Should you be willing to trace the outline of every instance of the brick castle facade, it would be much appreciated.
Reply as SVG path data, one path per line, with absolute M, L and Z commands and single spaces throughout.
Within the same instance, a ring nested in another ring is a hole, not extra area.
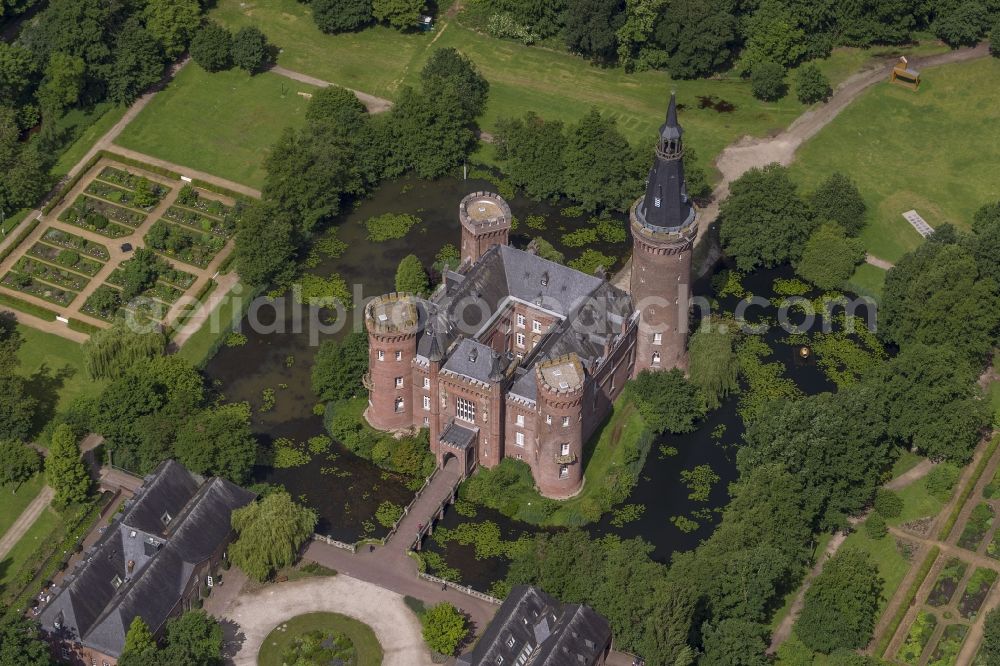
M 527 462 L 539 491 L 547 497 L 564 498 L 577 494 L 583 485 L 583 446 L 606 417 L 627 380 L 644 370 L 685 368 L 692 246 L 696 235 L 695 212 L 684 187 L 682 132 L 677 122 L 675 101 L 672 96 L 644 194 L 630 209 L 630 230 L 634 239 L 629 294 L 600 277 L 588 275 L 508 245 L 512 212 L 506 202 L 496 194 L 475 191 L 460 202 L 461 264 L 457 271 L 446 271 L 441 284 L 429 298 L 393 292 L 370 301 L 364 310 L 370 353 L 366 383 L 370 396 L 366 419 L 381 431 L 428 427 L 431 446 L 439 465 L 456 464 L 464 476 L 480 465 L 491 469 L 507 456 Z

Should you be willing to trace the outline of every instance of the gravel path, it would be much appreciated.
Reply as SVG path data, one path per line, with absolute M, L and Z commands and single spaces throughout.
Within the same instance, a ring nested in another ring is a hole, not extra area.
M 4 559 L 10 551 L 23 536 L 50 504 L 54 496 L 54 490 L 46 485 L 26 508 L 0 539 L 0 562 Z

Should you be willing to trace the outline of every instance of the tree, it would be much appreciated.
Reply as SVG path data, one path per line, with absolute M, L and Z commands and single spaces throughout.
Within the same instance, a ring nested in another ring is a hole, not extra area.
M 856 266 L 864 260 L 865 252 L 864 244 L 860 240 L 848 238 L 840 224 L 829 222 L 820 225 L 811 235 L 805 245 L 801 257 L 796 264 L 796 273 L 806 280 L 825 290 L 841 288 L 854 272 Z
M 767 626 L 735 618 L 723 620 L 715 625 L 709 624 L 704 629 L 704 655 L 698 663 L 705 666 L 765 666 L 769 663 L 764 654 L 767 647 L 765 639 Z
M 830 220 L 838 223 L 846 232 L 850 236 L 857 236 L 865 226 L 867 207 L 857 187 L 849 177 L 840 172 L 834 172 L 818 186 L 809 198 L 809 204 L 817 220 Z
M 184 666 L 220 666 L 223 662 L 222 654 L 223 638 L 222 629 L 219 622 L 202 610 L 192 610 L 168 621 L 166 633 L 166 646 L 162 653 L 160 663 Z
M 372 14 L 377 21 L 384 22 L 401 31 L 413 29 L 418 25 L 421 16 L 426 10 L 425 0 L 372 0 Z
M 408 88 L 404 89 L 392 111 L 393 128 L 406 163 L 422 178 L 435 178 L 462 164 L 475 145 L 475 137 L 469 126 L 469 119 L 463 109 L 459 93 L 454 86 L 446 86 L 434 97 L 418 93 Z
M 871 513 L 864 523 L 864 528 L 867 535 L 870 539 L 877 540 L 885 537 L 888 532 L 886 521 L 883 515 L 876 511 Z
M 649 49 L 649 42 L 658 18 L 663 12 L 667 0 L 625 0 L 625 18 L 616 33 L 618 44 L 617 50 L 618 56 L 618 63 L 628 71 L 633 71 L 637 65 L 644 67 L 647 63 L 640 53 Z
M 148 88 L 160 80 L 164 70 L 164 55 L 160 46 L 156 39 L 150 32 L 143 28 L 137 18 L 133 17 L 127 21 L 115 44 L 115 56 L 108 79 L 108 92 L 110 100 L 123 105 L 129 105 L 134 101 Z
M 677 434 L 694 431 L 694 423 L 702 414 L 696 388 L 684 378 L 683 372 L 677 369 L 666 371 L 643 371 L 633 380 L 625 385 L 628 398 L 633 401 L 648 427 L 657 433 L 668 432 Z
M 935 35 L 953 47 L 975 45 L 987 30 L 990 22 L 990 14 L 986 7 L 978 0 L 965 0 L 959 2 L 943 3 L 932 25 Z
M 866 552 L 855 548 L 842 549 L 827 562 L 806 593 L 803 610 L 795 625 L 795 633 L 808 648 L 827 654 L 838 649 L 858 649 L 864 647 L 870 640 L 878 614 L 883 584 L 877 568 Z
M 516 186 L 523 188 L 528 196 L 536 200 L 557 198 L 564 190 L 565 156 L 567 141 L 562 121 L 546 121 L 529 110 L 522 119 L 499 119 L 494 136 L 494 142 L 498 159 L 504 162 L 505 171 Z
M 533 250 L 540 258 L 560 264 L 565 264 L 565 257 L 562 252 L 558 251 L 551 243 L 540 236 L 532 239 L 529 245 L 529 251 Z
M 345 133 L 360 130 L 367 117 L 367 109 L 352 90 L 338 86 L 332 85 L 315 91 L 307 106 L 305 116 L 307 121 L 311 124 L 325 124 L 338 128 Z
M 274 571 L 290 565 L 296 560 L 300 547 L 312 534 L 318 519 L 314 510 L 296 504 L 285 490 L 277 490 L 251 504 L 232 513 L 232 524 L 239 537 L 229 548 L 230 559 L 251 578 L 259 582 L 267 580 Z
M 118 661 L 119 666 L 146 666 L 158 662 L 158 647 L 149 627 L 142 617 L 138 615 L 132 620 L 126 635 L 121 655 Z
M 0 41 L 0 99 L 5 99 L 5 105 L 19 107 L 30 102 L 30 93 L 37 81 L 38 65 L 34 54 L 23 46 Z
M 1000 287 L 992 278 L 979 276 L 976 259 L 964 246 L 938 241 L 935 236 L 904 257 L 887 274 L 879 316 L 879 336 L 904 347 L 915 342 L 934 345 L 949 345 L 977 363 L 983 361 L 995 342 L 995 333 L 1000 322 Z
M 213 21 L 207 21 L 193 36 L 190 46 L 190 53 L 195 62 L 208 72 L 216 72 L 229 69 L 232 65 L 233 36 L 229 31 Z
M 451 603 L 442 602 L 426 610 L 421 617 L 423 638 L 431 650 L 439 654 L 450 656 L 454 654 L 458 646 L 468 633 L 467 621 Z
M 372 22 L 373 18 L 372 0 L 312 0 L 311 4 L 313 19 L 321 31 L 330 34 L 356 30 Z
M 900 44 L 910 40 L 912 31 L 917 23 L 913 4 L 904 0 L 879 0 L 878 2 L 834 3 L 834 18 L 840 34 L 840 41 L 847 46 L 866 47 L 874 44 Z
M 489 83 L 478 70 L 474 62 L 452 46 L 435 50 L 425 64 L 421 71 L 422 90 L 425 96 L 433 98 L 441 94 L 442 89 L 453 88 L 458 97 L 462 109 L 470 121 L 482 115 L 486 107 L 489 93 Z
M 413 293 L 419 295 L 426 295 L 429 290 L 429 283 L 427 274 L 420 261 L 416 255 L 410 254 L 403 258 L 399 263 L 395 277 L 395 283 L 396 291 Z
M 722 203 L 720 212 L 722 219 L 720 235 L 726 253 L 735 258 L 737 265 L 741 270 L 750 271 L 762 266 L 770 267 L 799 258 L 805 242 L 815 225 L 807 206 L 798 195 L 796 187 L 789 177 L 787 168 L 774 163 L 762 168 L 752 168 L 731 184 L 729 197 Z
M 0 374 L 0 439 L 13 439 L 22 440 L 26 439 L 32 430 L 34 410 L 38 401 L 28 393 L 25 380 L 20 376 L 13 374 Z
M 186 49 L 201 21 L 201 9 L 198 0 L 159 0 L 147 4 L 143 13 L 146 28 L 161 44 L 168 58 L 172 59 L 178 56 Z
M 740 67 L 745 72 L 755 71 L 758 65 L 768 62 L 783 69 L 796 64 L 806 53 L 806 36 L 790 6 L 780 0 L 763 0 L 758 7 L 745 21 L 744 32 L 746 39 L 740 58 Z M 770 99 L 757 95 L 756 91 L 753 93 L 761 99 Z M 784 96 L 782 93 L 773 99 Z
M 625 21 L 625 0 L 568 0 L 563 17 L 564 24 L 563 37 L 569 49 L 593 61 L 609 63 L 614 62 L 617 55 L 617 33 Z
M 6 311 L 0 311 L 0 375 L 7 375 L 13 373 L 19 365 L 18 352 L 23 343 L 23 337 L 17 327 L 17 321 L 12 312 Z
M 990 52 L 993 57 L 1000 58 L 1000 17 L 997 17 L 990 32 L 990 37 L 989 41 L 990 45 Z
M 975 258 L 980 278 L 989 278 L 1000 285 L 1000 262 L 996 262 L 996 257 L 1000 255 L 1000 200 L 983 206 L 974 213 L 971 229 L 973 233 L 961 239 L 961 243 Z
M 826 101 L 833 92 L 829 81 L 816 64 L 810 62 L 799 68 L 796 74 L 796 91 L 799 101 L 805 104 L 811 104 L 822 101 Z
M 52 434 L 48 455 L 45 460 L 45 468 L 49 484 L 55 491 L 55 504 L 61 508 L 74 503 L 83 503 L 89 494 L 91 479 L 82 460 L 76 437 L 72 429 L 67 424 L 59 424 Z
M 638 153 L 632 149 L 627 140 L 618 130 L 613 118 L 602 116 L 595 107 L 580 122 L 569 129 L 565 157 L 565 191 L 568 196 L 580 202 L 586 209 L 609 208 L 627 210 L 637 192 L 641 191 L 646 160 L 639 157 Z
M 50 656 L 50 647 L 40 635 L 37 625 L 32 621 L 13 613 L 6 613 L 0 621 L 0 666 L 50 666 L 52 662 Z
M 922 454 L 937 460 L 943 459 L 962 464 L 968 461 L 983 429 L 990 421 L 988 404 L 980 398 L 975 382 L 977 373 L 968 362 L 952 349 L 945 346 L 930 346 L 917 343 L 905 346 L 899 355 L 884 365 L 873 379 L 875 389 L 888 406 L 888 434 L 904 445 L 918 449 Z
M 41 458 L 37 451 L 19 441 L 12 439 L 0 439 L 0 485 L 13 484 L 17 486 L 31 478 L 41 467 Z
M 357 394 L 362 389 L 361 380 L 368 367 L 368 349 L 367 334 L 359 332 L 351 332 L 342 341 L 328 340 L 324 341 L 317 352 L 312 370 L 312 389 L 321 400 L 332 401 L 347 399 Z
M 733 346 L 735 328 L 729 328 L 724 332 L 715 327 L 711 330 L 699 330 L 691 336 L 689 344 L 689 357 L 690 381 L 698 390 L 701 398 L 709 409 L 717 409 L 721 404 L 721 399 L 738 388 L 738 362 Z
M 45 79 L 36 93 L 44 112 L 48 115 L 57 115 L 64 109 L 75 104 L 78 100 L 84 83 L 85 63 L 81 57 L 55 52 L 50 55 L 45 71 Z
M 979 655 L 984 659 L 984 666 L 1000 666 L 1000 609 L 994 609 L 989 612 L 986 617 L 984 627 L 984 633 Z
M 235 259 L 237 270 L 242 280 L 252 287 L 263 287 L 275 282 L 282 282 L 290 278 L 295 269 L 293 258 L 295 250 L 293 226 L 289 216 L 279 212 L 274 204 L 267 202 L 260 202 L 248 207 L 239 223 L 239 232 L 236 236 Z
M 178 430 L 174 450 L 177 459 L 190 470 L 199 474 L 224 477 L 238 484 L 246 482 L 256 459 L 257 443 L 250 427 L 250 409 L 248 403 L 230 403 L 204 410 L 194 415 Z
M 668 55 L 667 68 L 672 77 L 688 79 L 707 76 L 723 68 L 731 61 L 738 46 L 737 20 L 734 0 L 675 0 L 669 3 L 668 11 L 662 12 L 654 33 L 655 40 L 662 45 Z
M 121 377 L 134 365 L 140 361 L 162 355 L 166 346 L 166 338 L 161 331 L 142 332 L 136 331 L 123 320 L 113 322 L 112 327 L 93 333 L 83 346 L 84 356 L 84 366 L 91 379 L 110 379 Z
M 232 51 L 232 60 L 235 65 L 252 75 L 260 71 L 268 60 L 268 45 L 266 36 L 257 28 L 250 25 L 241 29 L 233 36 Z
M 750 71 L 751 89 L 753 96 L 763 101 L 774 102 L 784 97 L 787 91 L 787 85 L 785 81 L 785 70 L 781 65 L 771 61 L 763 60 L 756 63 Z

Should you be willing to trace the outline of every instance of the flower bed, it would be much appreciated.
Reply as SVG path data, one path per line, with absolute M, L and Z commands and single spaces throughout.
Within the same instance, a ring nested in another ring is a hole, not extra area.
M 120 223 L 133 227 L 140 225 L 146 218 L 146 214 L 135 209 L 131 209 L 82 193 L 81 198 L 86 200 L 88 210 L 96 212 L 107 218 L 108 220 Z M 80 199 L 74 206 L 79 205 Z
M 980 567 L 973 573 L 958 604 L 958 609 L 963 618 L 972 619 L 977 615 L 989 592 L 998 577 L 997 572 L 991 569 Z
M 956 664 L 958 655 L 961 649 L 962 644 L 968 631 L 968 626 L 960 624 L 953 624 L 946 627 L 927 664 L 929 666 L 953 666 Z
M 95 275 L 103 265 L 101 262 L 81 255 L 78 251 L 64 248 L 60 248 L 37 241 L 28 251 L 28 255 L 91 277 Z
M 73 205 L 62 212 L 58 220 L 83 228 L 110 238 L 117 238 L 131 234 L 133 230 L 112 222 L 103 209 L 118 209 L 114 211 L 108 210 L 108 213 L 122 214 L 129 213 L 127 210 L 102 201 L 81 195 Z
M 926 611 L 920 611 L 910 628 L 906 640 L 897 655 L 898 661 L 907 664 L 916 665 L 919 659 L 936 628 L 937 620 L 934 615 Z
M 969 550 L 975 551 L 992 524 L 994 516 L 994 510 L 988 503 L 980 502 L 973 510 L 958 541 L 958 545 Z
M 170 188 L 143 176 L 139 176 L 118 168 L 109 166 L 104 168 L 98 176 L 100 180 L 131 191 L 139 195 L 139 208 L 152 207 L 169 192 Z
M 230 237 L 235 231 L 235 222 L 229 217 L 222 219 L 210 217 L 195 211 L 175 206 L 171 206 L 164 215 L 165 219 L 208 233 L 224 237 Z
M 220 201 L 213 199 L 204 198 L 199 191 L 190 185 L 186 185 L 181 188 L 176 199 L 177 205 L 217 217 L 225 217 L 234 210 L 232 207 L 228 206 Z
M 101 285 L 94 291 L 81 308 L 82 312 L 98 318 L 110 321 L 122 306 L 122 295 L 120 291 L 107 285 Z
M 76 250 L 93 258 L 102 262 L 106 262 L 110 256 L 106 247 L 102 245 L 73 234 L 54 228 L 49 228 L 41 239 L 46 243 L 64 248 Z
M 98 180 L 93 180 L 85 190 L 87 195 L 118 205 L 128 206 L 134 209 L 148 213 L 159 201 L 153 198 L 152 203 L 142 205 L 147 200 L 140 199 L 136 192 Z
M 168 223 L 159 219 L 150 229 L 145 238 L 146 244 L 150 247 L 172 258 L 204 269 L 225 245 L 223 240 L 211 234 L 198 234 L 182 226 Z
M 185 291 L 175 286 L 161 281 L 144 291 L 141 295 L 148 298 L 154 298 L 169 304 L 175 303 Z M 124 282 L 121 268 L 117 268 L 107 277 L 107 283 L 116 287 L 124 287 Z M 126 262 L 121 265 L 124 266 Z
M 928 605 L 938 607 L 949 603 L 957 589 L 959 583 L 964 575 L 968 564 L 956 558 L 951 558 L 947 562 L 939 575 L 935 584 L 928 596 L 927 601 Z
M 6 287 L 26 293 L 61 306 L 68 306 L 78 294 L 48 284 L 27 274 L 11 271 L 4 276 L 2 283 Z
M 22 256 L 15 265 L 16 270 L 34 278 L 38 278 L 50 284 L 74 291 L 80 291 L 88 284 L 89 280 L 83 276 L 64 270 L 30 257 Z

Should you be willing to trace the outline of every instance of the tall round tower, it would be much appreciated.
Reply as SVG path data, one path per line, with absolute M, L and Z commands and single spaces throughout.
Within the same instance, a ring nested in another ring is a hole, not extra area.
M 633 239 L 633 249 L 630 289 L 634 305 L 640 314 L 633 376 L 644 370 L 656 370 L 687 367 L 687 351 L 688 317 L 690 297 L 692 249 L 697 232 L 696 211 L 687 194 L 684 176 L 682 130 L 677 121 L 675 97 L 672 93 L 665 122 L 661 128 L 653 165 L 649 175 L 645 194 L 630 209 L 630 223 Z
M 463 265 L 474 264 L 492 245 L 507 245 L 509 241 L 509 234 L 512 218 L 510 208 L 506 201 L 497 194 L 486 192 L 475 192 L 464 197 L 460 203 L 460 221 L 462 226 L 461 261 Z
M 574 352 L 566 355 L 536 364 L 538 419 L 536 424 L 537 442 L 534 478 L 542 495 L 553 498 L 566 498 L 574 495 L 581 489 L 583 481 L 583 410 L 586 381 L 585 371 L 579 358 Z
M 369 406 L 365 413 L 370 424 L 380 430 L 396 430 L 411 427 L 413 422 L 412 362 L 415 356 L 418 331 L 418 313 L 414 296 L 404 293 L 391 293 L 371 300 L 365 308 L 365 320 L 369 344 L 369 371 L 365 377 L 365 385 L 369 390 Z

